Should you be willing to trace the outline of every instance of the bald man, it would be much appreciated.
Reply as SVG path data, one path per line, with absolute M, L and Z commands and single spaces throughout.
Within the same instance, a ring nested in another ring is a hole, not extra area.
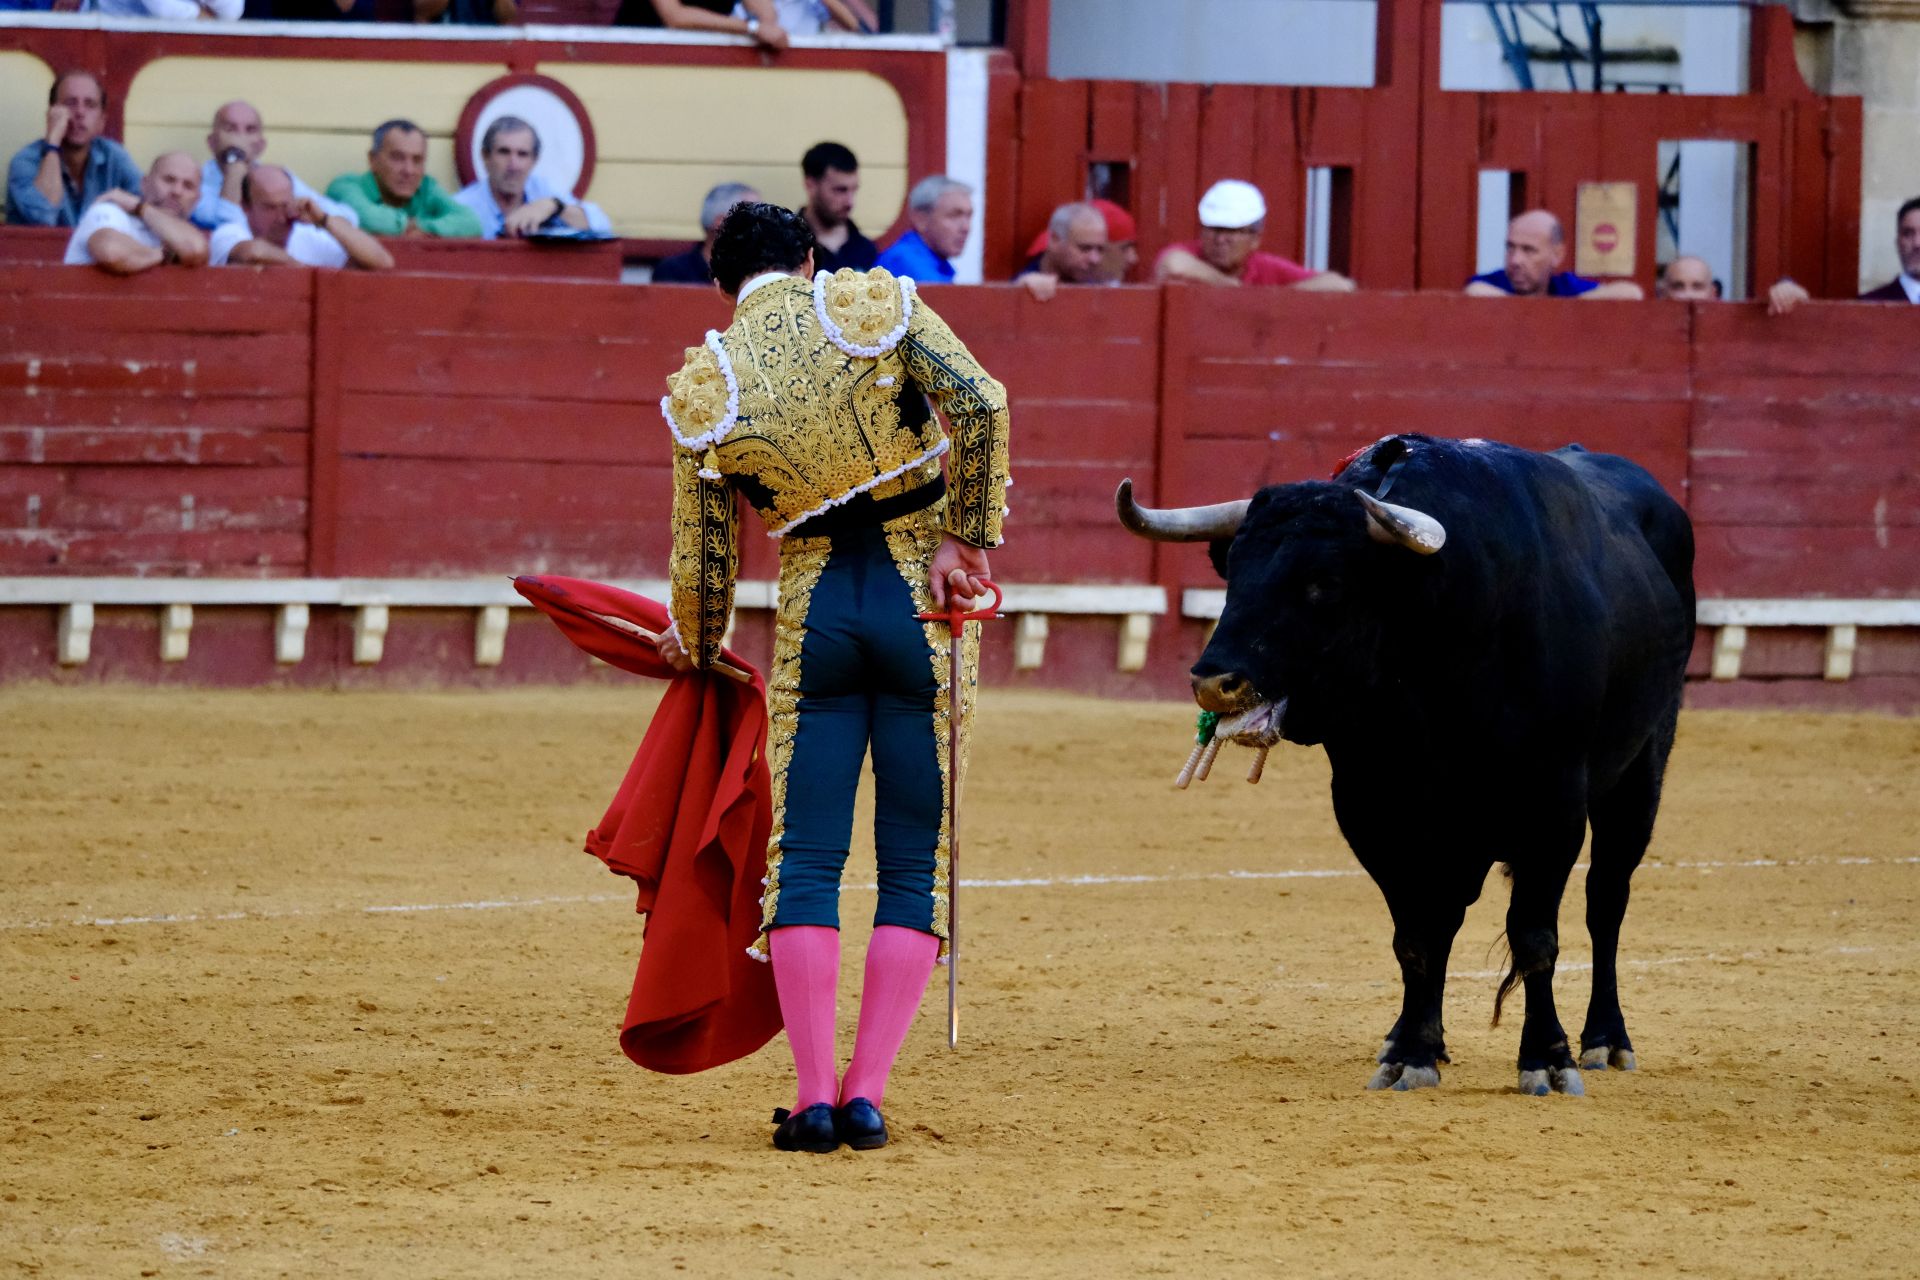
M 1473 277 L 1463 291 L 1470 296 L 1503 297 L 1575 297 L 1585 299 L 1639 299 L 1645 296 L 1639 286 L 1629 281 L 1594 281 L 1561 270 L 1565 255 L 1565 237 L 1559 220 L 1544 208 L 1525 212 L 1510 221 L 1506 241 L 1505 268 Z
M 242 202 L 248 218 L 245 223 L 225 223 L 210 236 L 210 260 L 213 265 L 240 264 L 388 270 L 395 264 L 390 252 L 373 237 L 310 197 L 297 196 L 291 175 L 279 165 L 256 165 L 242 184 Z
M 1721 298 L 1710 264 L 1696 255 L 1680 255 L 1666 265 L 1656 283 L 1656 297 L 1688 301 L 1715 301 Z M 1790 278 L 1783 278 L 1771 287 L 1768 294 L 1768 315 L 1785 316 L 1811 298 L 1809 292 Z
M 1015 278 L 1036 300 L 1047 301 L 1054 297 L 1060 284 L 1098 284 L 1108 250 L 1107 222 L 1102 213 L 1088 202 L 1059 205 L 1050 219 L 1047 246 L 1025 264 Z
M 258 164 L 267 144 L 262 116 L 251 104 L 237 99 L 221 106 L 216 112 L 206 141 L 212 157 L 202 166 L 201 195 L 191 218 L 197 226 L 210 231 L 227 222 L 247 222 L 241 187 L 247 175 Z M 351 207 L 327 198 L 287 170 L 297 199 L 307 199 L 358 227 L 358 216 Z
M 133 275 L 169 261 L 192 267 L 204 265 L 208 257 L 207 238 L 188 221 L 199 194 L 200 173 L 192 157 L 181 151 L 160 155 L 142 180 L 141 196 L 119 190 L 106 191 L 84 212 L 68 244 L 64 260 L 67 265 L 93 265 L 114 275 Z

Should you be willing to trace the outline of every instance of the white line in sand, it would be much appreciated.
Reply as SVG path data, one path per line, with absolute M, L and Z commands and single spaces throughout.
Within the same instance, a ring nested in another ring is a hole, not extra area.
M 482 911 L 631 900 L 629 892 L 496 900 L 281 909 L 114 917 L 84 917 L 67 920 L 21 920 L 0 922 L 0 931 L 34 930 L 61 927 L 115 927 L 281 919 L 359 914 L 412 914 L 448 911 Z M 986 889 L 1084 887 L 1229 881 L 1355 878 L 1365 875 L 1359 867 L 1310 869 L 1248 870 L 1170 874 L 1096 875 L 995 879 L 961 879 L 961 888 Z M 1642 870 L 1736 870 L 1831 866 L 1920 865 L 1920 855 L 1889 858 L 1850 857 L 1832 858 L 1762 858 L 1739 860 L 1678 860 L 1643 863 Z M 875 883 L 843 885 L 843 891 L 874 891 Z M 1575 865 L 1575 872 L 1585 872 L 1586 862 Z

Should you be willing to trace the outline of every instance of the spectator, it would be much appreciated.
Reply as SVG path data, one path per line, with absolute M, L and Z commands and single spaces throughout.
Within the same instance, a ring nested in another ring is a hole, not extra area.
M 1639 286 L 1629 281 L 1600 282 L 1560 270 L 1565 254 L 1564 234 L 1558 219 L 1544 208 L 1522 213 L 1509 222 L 1504 269 L 1475 276 L 1467 283 L 1464 292 L 1473 296 L 1508 297 L 1576 297 L 1592 299 L 1638 299 L 1645 296 Z
M 623 0 L 615 18 L 616 26 L 663 27 L 748 36 L 766 49 L 777 52 L 788 48 L 788 35 L 778 20 L 772 0 L 744 0 L 737 6 L 734 0 Z M 736 7 L 744 10 L 744 16 L 735 16 Z
M 517 0 L 412 0 L 414 22 L 423 24 L 438 23 L 461 25 L 517 25 L 521 22 Z
M 427 136 L 422 129 L 411 121 L 395 118 L 375 129 L 367 173 L 339 176 L 328 186 L 328 196 L 353 208 L 363 229 L 381 235 L 427 235 L 443 237 L 477 237 L 482 234 L 480 221 L 473 211 L 444 191 L 426 171 Z
M 808 150 L 802 160 L 803 179 L 807 200 L 800 212 L 815 236 L 815 269 L 831 273 L 842 268 L 865 270 L 875 265 L 880 254 L 876 245 L 861 233 L 851 217 L 860 184 L 857 159 L 850 149 L 836 142 L 820 142 Z
M 908 198 L 910 229 L 880 255 L 875 265 L 923 284 L 951 283 L 957 273 L 951 260 L 962 252 L 969 235 L 973 212 L 970 186 L 942 174 L 922 179 L 912 189 Z
M 1262 193 L 1250 183 L 1229 179 L 1213 183 L 1199 202 L 1200 237 L 1197 241 L 1178 242 L 1163 249 L 1154 266 L 1156 282 L 1191 282 L 1222 286 L 1284 286 L 1310 291 L 1351 291 L 1354 283 L 1338 273 L 1313 271 L 1278 255 L 1258 250 L 1267 210 Z
M 210 237 L 209 261 L 214 265 L 240 264 L 287 265 L 334 268 L 352 266 L 368 270 L 389 270 L 395 264 L 390 252 L 373 237 L 313 197 L 299 195 L 291 173 L 278 165 L 259 165 L 242 180 L 242 201 L 246 221 L 224 223 Z
M 653 283 L 692 284 L 712 284 L 711 255 L 720 225 L 730 211 L 738 204 L 761 202 L 760 192 L 746 184 L 731 182 L 717 185 L 708 192 L 701 206 L 700 222 L 706 238 L 679 254 L 663 259 L 654 267 L 651 278 Z
M 476 215 L 484 238 L 516 238 L 544 232 L 588 231 L 611 238 L 611 222 L 599 207 L 560 190 L 534 170 L 540 154 L 540 142 L 534 127 L 518 117 L 503 114 L 490 123 L 482 138 L 482 160 L 486 176 L 464 187 L 454 198 Z
M 241 204 L 241 191 L 244 180 L 267 146 L 260 112 L 247 102 L 235 100 L 220 107 L 214 116 L 207 142 L 212 157 L 202 166 L 201 195 L 192 217 L 196 225 L 210 231 L 227 222 L 246 222 L 247 216 Z M 309 199 L 358 225 L 358 217 L 352 207 L 330 200 L 284 169 L 292 181 L 296 198 Z
M 1884 286 L 1860 295 L 1860 300 L 1870 301 L 1920 304 L 1920 197 L 1914 197 L 1900 206 L 1896 219 L 1896 247 L 1902 269 L 1897 277 Z
M 876 14 L 861 0 L 773 0 L 774 15 L 781 26 L 789 35 L 819 35 L 830 26 L 844 31 L 870 33 L 877 31 L 879 23 Z M 744 3 L 736 3 L 732 10 L 733 17 L 748 17 Z
M 269 0 L 272 19 L 323 22 L 371 22 L 380 20 L 377 0 Z
M 242 16 L 245 0 L 95 0 L 93 11 L 107 16 L 128 17 L 148 17 L 178 21 L 209 19 L 223 21 L 236 21 Z
M 1102 283 L 1122 283 L 1131 277 L 1138 264 L 1137 232 L 1135 220 L 1127 210 L 1111 200 L 1095 199 L 1088 203 L 1101 212 L 1105 221 L 1108 243 L 1100 274 Z
M 98 79 L 91 72 L 70 70 L 57 77 L 50 92 L 43 139 L 29 143 L 11 158 L 5 220 L 10 224 L 73 227 L 104 191 L 118 189 L 138 197 L 143 180 L 136 164 L 120 144 L 101 136 L 107 99 Z
M 1037 301 L 1048 301 L 1054 296 L 1060 284 L 1098 284 L 1107 255 L 1108 245 L 1107 223 L 1101 212 L 1090 204 L 1076 202 L 1059 206 L 1050 218 L 1045 248 L 1026 262 L 1015 277 Z
M 1715 301 L 1723 297 L 1718 283 L 1713 275 L 1711 265 L 1695 255 L 1680 255 L 1666 265 L 1656 283 L 1656 297 L 1689 301 Z M 1768 296 L 1768 315 L 1779 316 L 1788 314 L 1810 298 L 1808 291 L 1790 278 L 1783 278 L 1771 287 Z
M 114 275 L 133 275 L 169 261 L 192 267 L 204 265 L 209 255 L 206 237 L 188 220 L 199 194 L 199 170 L 190 156 L 180 151 L 160 155 L 142 182 L 139 197 L 116 188 L 104 192 L 80 219 L 67 246 L 64 262 L 69 265 L 94 265 Z

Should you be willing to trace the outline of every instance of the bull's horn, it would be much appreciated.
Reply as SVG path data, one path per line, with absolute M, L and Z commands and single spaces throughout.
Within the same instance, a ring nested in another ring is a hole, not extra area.
M 1163 509 L 1144 508 L 1134 502 L 1131 478 L 1122 480 L 1116 494 L 1116 506 L 1120 523 L 1131 532 L 1152 540 L 1174 542 L 1210 541 L 1230 537 L 1238 530 L 1250 505 L 1250 499 L 1207 506 Z
M 1369 515 L 1368 532 L 1375 541 L 1403 546 L 1422 555 L 1430 555 L 1441 549 L 1446 539 L 1446 530 L 1439 521 L 1419 510 L 1384 502 L 1362 491 L 1355 492 Z

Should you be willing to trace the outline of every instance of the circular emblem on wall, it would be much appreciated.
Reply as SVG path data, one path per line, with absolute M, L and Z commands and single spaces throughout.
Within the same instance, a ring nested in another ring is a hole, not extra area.
M 455 135 L 455 161 L 461 183 L 468 184 L 484 174 L 480 147 L 489 126 L 500 116 L 512 116 L 527 122 L 536 132 L 540 146 L 534 172 L 560 190 L 584 197 L 592 177 L 597 152 L 591 118 L 579 98 L 560 81 L 538 74 L 510 74 L 496 78 L 474 93 L 464 108 Z

